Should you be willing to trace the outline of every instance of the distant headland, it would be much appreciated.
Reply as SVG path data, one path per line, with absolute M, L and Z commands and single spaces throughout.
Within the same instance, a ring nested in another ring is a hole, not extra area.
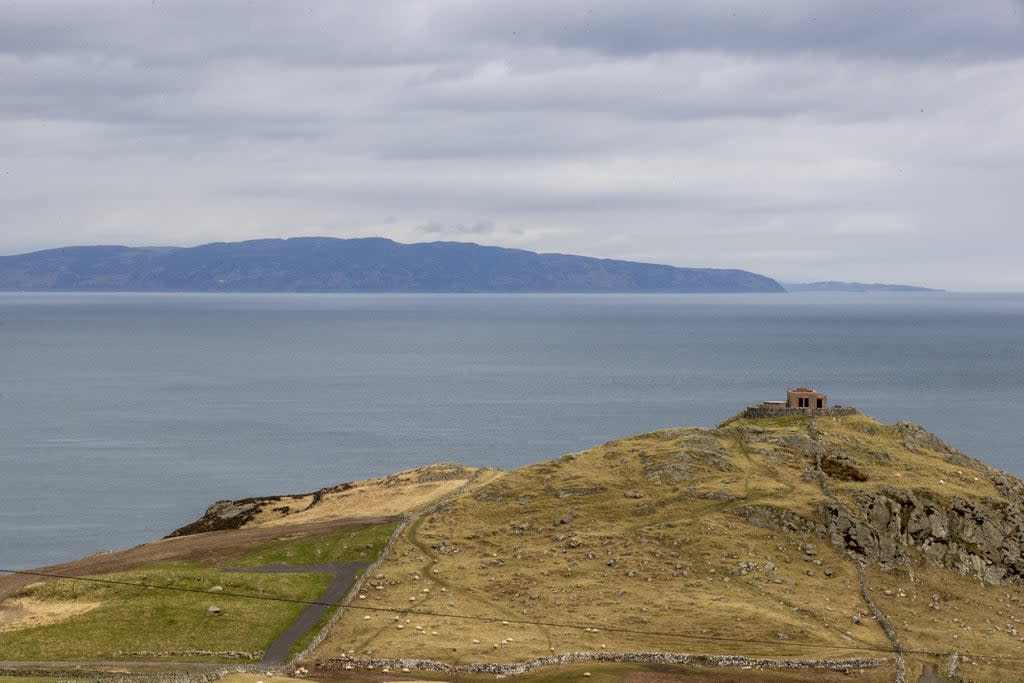
M 383 238 L 342 239 L 319 237 L 305 237 L 208 244 L 189 248 L 169 247 L 77 246 L 0 257 L 0 291 L 344 292 L 549 292 L 612 293 L 647 292 L 714 293 L 786 292 L 778 282 L 766 276 L 738 269 L 689 268 L 553 253 L 547 254 L 461 242 L 399 243 Z
M 785 289 L 790 292 L 942 292 L 946 290 L 936 289 L 913 285 L 899 284 L 869 283 L 836 281 L 821 281 L 809 283 L 784 283 Z

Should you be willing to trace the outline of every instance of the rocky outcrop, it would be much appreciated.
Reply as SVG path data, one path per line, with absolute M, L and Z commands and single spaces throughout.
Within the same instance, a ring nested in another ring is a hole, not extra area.
M 815 519 L 799 515 L 780 505 L 747 505 L 735 508 L 732 512 L 759 527 L 816 534 L 864 564 L 876 564 L 887 570 L 916 561 L 924 561 L 994 585 L 1009 583 L 1024 585 L 1024 483 L 1011 475 L 992 469 L 951 447 L 918 425 L 902 421 L 891 428 L 905 450 L 938 454 L 945 461 L 988 480 L 1002 496 L 991 498 L 946 498 L 934 491 L 900 489 L 882 482 L 872 482 L 854 457 L 819 439 L 813 423 L 808 426 L 808 434 L 789 434 L 774 441 L 778 450 L 815 463 L 804 472 L 804 480 L 818 480 L 825 498 Z M 834 482 L 868 483 L 869 487 L 839 499 L 832 491 Z M 893 456 L 878 457 L 860 442 L 854 446 L 858 454 L 871 456 L 877 462 L 889 462 Z
M 735 509 L 734 513 L 748 521 L 749 523 L 762 528 L 778 529 L 792 532 L 801 531 L 825 537 L 827 533 L 826 526 L 819 521 L 801 516 L 787 509 L 764 505 L 747 505 Z
M 825 505 L 822 512 L 827 521 L 828 537 L 833 545 L 864 561 L 891 568 L 906 563 L 914 550 L 932 563 L 993 584 L 1008 582 L 1024 583 L 1024 510 L 1018 505 L 1008 502 L 969 501 L 957 498 L 947 502 L 889 487 L 883 487 L 875 492 L 864 492 L 857 496 L 858 515 L 832 503 Z
M 170 538 L 206 532 L 239 529 L 249 522 L 269 503 L 281 500 L 279 496 L 265 498 L 252 498 L 235 501 L 227 500 L 217 501 L 208 507 L 202 518 L 190 524 L 176 530 L 166 537 Z

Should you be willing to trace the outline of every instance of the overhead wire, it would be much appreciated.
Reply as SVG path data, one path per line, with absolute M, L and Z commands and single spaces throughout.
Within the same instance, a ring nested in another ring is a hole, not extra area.
M 781 646 L 834 651 L 838 650 L 890 654 L 895 654 L 895 649 L 863 645 L 829 645 L 821 643 L 805 643 L 790 641 L 743 638 L 654 630 L 636 629 L 620 626 L 585 624 L 502 617 L 472 615 L 388 607 L 379 607 L 247 593 L 220 591 L 217 596 L 315 606 L 331 607 L 414 616 L 433 617 L 488 622 L 505 622 L 512 624 L 578 630 L 592 630 L 633 635 L 740 644 Z M 120 580 L 66 575 L 0 568 L 0 573 L 84 582 L 98 584 L 199 594 L 210 594 L 207 589 L 133 582 Z M 1024 661 L 1024 656 L 992 655 L 956 651 L 961 656 L 1000 661 Z M 942 657 L 951 653 L 903 648 L 901 653 Z

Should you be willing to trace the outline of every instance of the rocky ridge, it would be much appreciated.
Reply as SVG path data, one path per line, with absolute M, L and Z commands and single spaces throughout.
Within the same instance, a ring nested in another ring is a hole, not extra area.
M 908 565 L 917 558 L 993 585 L 1024 583 L 1024 484 L 1010 474 L 993 469 L 949 446 L 919 425 L 901 421 L 891 428 L 905 452 L 935 456 L 954 468 L 951 473 L 969 488 L 984 481 L 998 492 L 979 495 L 947 495 L 941 491 L 947 481 L 939 474 L 930 485 L 904 489 L 892 483 L 900 479 L 879 480 L 864 473 L 852 462 L 865 454 L 898 468 L 900 451 L 857 453 L 849 454 L 835 443 L 818 436 L 812 425 L 809 437 L 790 436 L 779 443 L 815 461 L 815 468 L 807 475 L 820 477 L 827 492 L 828 481 L 855 482 L 865 485 L 849 492 L 847 503 L 832 496 L 820 506 L 816 517 L 803 518 L 783 508 L 748 506 L 737 511 L 754 525 L 786 529 L 801 526 L 865 564 L 877 564 L 886 569 Z

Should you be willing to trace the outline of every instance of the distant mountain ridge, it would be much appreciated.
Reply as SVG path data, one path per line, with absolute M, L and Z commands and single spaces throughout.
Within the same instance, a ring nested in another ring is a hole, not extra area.
M 911 285 L 895 284 L 848 282 L 838 281 L 821 281 L 810 283 L 785 283 L 784 287 L 791 292 L 918 292 L 940 292 L 944 290 Z
M 384 238 L 339 239 L 322 236 L 208 244 L 189 248 L 167 247 L 78 246 L 0 257 L 0 290 L 35 291 L 330 292 L 785 292 L 779 282 L 762 275 L 738 269 L 687 268 L 563 254 L 541 254 L 529 251 L 458 242 L 403 244 Z

